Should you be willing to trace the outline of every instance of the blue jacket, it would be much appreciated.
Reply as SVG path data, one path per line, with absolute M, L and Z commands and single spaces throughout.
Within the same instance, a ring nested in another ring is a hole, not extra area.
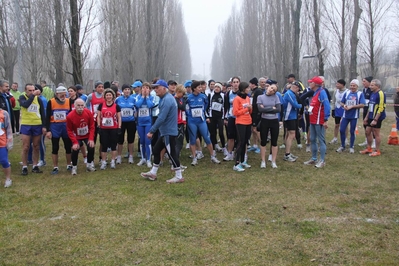
M 302 108 L 302 105 L 298 103 L 297 98 L 294 92 L 290 90 L 287 90 L 283 97 L 284 101 L 283 105 L 284 109 L 284 116 L 283 120 L 285 121 L 290 120 L 296 120 L 298 117 L 298 110 Z
M 135 121 L 135 115 L 134 117 L 135 109 L 135 99 L 131 94 L 128 98 L 122 95 L 116 99 L 116 104 L 120 105 L 121 111 L 122 122 L 130 122 Z
M 150 94 L 148 97 L 144 97 L 143 98 L 141 94 L 137 96 L 135 104 L 137 113 L 137 116 L 138 126 L 145 126 L 152 125 L 152 109 L 154 106 L 154 100 L 152 96 Z
M 157 119 L 153 125 L 150 130 L 151 133 L 155 133 L 158 129 L 161 136 L 177 136 L 178 132 L 177 113 L 178 113 L 176 100 L 170 93 L 166 93 L 160 100 L 159 105 L 159 114 Z
M 186 108 L 187 122 L 190 123 L 197 123 L 195 124 L 201 123 L 206 120 L 205 119 L 205 113 L 208 107 L 208 99 L 206 95 L 201 93 L 197 94 L 199 95 L 189 94 L 187 100 L 186 104 Z

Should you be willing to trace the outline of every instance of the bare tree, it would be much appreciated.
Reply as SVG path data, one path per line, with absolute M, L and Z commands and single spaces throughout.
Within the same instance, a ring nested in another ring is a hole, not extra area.
M 357 54 L 359 38 L 358 37 L 358 33 L 359 23 L 362 11 L 359 4 L 359 0 L 354 0 L 354 10 L 353 21 L 350 40 L 350 70 L 349 68 L 350 75 L 350 79 L 358 78 L 356 77 L 358 76 L 357 69 Z
M 14 67 L 16 63 L 17 59 L 16 40 L 15 36 L 11 33 L 16 31 L 12 22 L 11 9 L 11 5 L 9 1 L 1 0 L 0 9 L 0 64 L 1 76 L 10 80 L 14 80 Z

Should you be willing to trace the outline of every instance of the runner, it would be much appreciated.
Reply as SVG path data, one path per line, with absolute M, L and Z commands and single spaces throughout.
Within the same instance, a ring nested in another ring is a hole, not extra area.
M 97 171 L 91 163 L 94 158 L 94 142 L 95 126 L 94 119 L 89 109 L 85 108 L 85 103 L 82 99 L 78 98 L 75 102 L 75 109 L 70 112 L 67 116 L 67 132 L 72 144 L 72 175 L 77 175 L 77 163 L 78 159 L 79 151 L 84 144 L 86 144 L 88 153 L 88 159 L 89 163 L 86 163 L 86 171 L 89 172 Z

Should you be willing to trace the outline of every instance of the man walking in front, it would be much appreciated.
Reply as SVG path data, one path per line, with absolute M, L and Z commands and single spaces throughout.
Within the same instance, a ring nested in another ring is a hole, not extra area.
M 184 182 L 181 171 L 179 157 L 175 150 L 176 144 L 176 139 L 178 134 L 177 115 L 177 104 L 175 99 L 168 91 L 168 85 L 164 80 L 160 79 L 153 85 L 156 95 L 160 97 L 159 112 L 158 118 L 152 126 L 147 136 L 150 140 L 158 129 L 160 135 L 153 148 L 154 162 L 151 171 L 145 173 L 141 173 L 141 176 L 152 181 L 155 181 L 157 177 L 157 173 L 161 158 L 161 151 L 165 149 L 172 163 L 175 172 L 175 176 L 167 181 L 167 183 L 180 183 Z

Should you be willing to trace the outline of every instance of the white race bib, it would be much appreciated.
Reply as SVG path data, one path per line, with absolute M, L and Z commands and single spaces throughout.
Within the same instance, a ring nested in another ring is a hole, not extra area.
M 131 108 L 122 108 L 121 111 L 121 116 L 124 117 L 129 117 L 133 116 L 133 109 Z
M 366 107 L 369 103 L 369 99 L 365 99 L 366 105 Z
M 84 126 L 86 127 L 77 128 L 77 135 L 80 136 L 84 136 L 88 134 L 88 126 Z
M 217 102 L 212 102 L 212 110 L 219 111 L 219 113 L 222 109 L 222 104 Z
M 32 103 L 28 108 L 27 111 L 33 113 L 38 113 L 39 111 L 39 105 L 35 104 Z
M 140 108 L 138 111 L 138 116 L 141 117 L 148 117 L 150 115 L 149 112 L 149 108 Z
M 182 120 L 185 121 L 186 121 L 186 113 L 184 112 L 182 112 Z
M 95 113 L 98 111 L 99 104 L 97 104 L 93 105 L 94 114 Z
M 374 104 L 369 104 L 369 113 L 373 113 L 374 109 Z
M 66 111 L 55 111 L 54 110 L 53 115 L 55 121 L 59 121 L 66 120 Z
M 203 111 L 202 108 L 194 108 L 196 109 L 191 109 L 191 113 L 193 118 L 198 117 L 202 118 Z
M 347 100 L 346 103 L 347 106 L 352 106 L 356 105 L 356 100 Z
M 314 106 L 309 106 L 308 111 L 310 113 L 312 113 L 313 107 Z
M 113 118 L 103 118 L 102 121 L 102 125 L 105 127 L 112 127 L 114 126 L 114 122 Z

